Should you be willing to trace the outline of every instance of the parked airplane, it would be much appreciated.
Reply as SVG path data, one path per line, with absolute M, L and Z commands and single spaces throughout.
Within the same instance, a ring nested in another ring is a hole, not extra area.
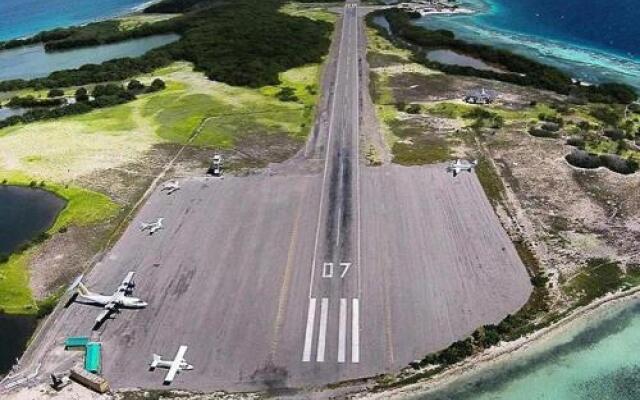
M 137 309 L 146 307 L 147 303 L 135 297 L 130 297 L 135 286 L 133 279 L 135 272 L 129 272 L 117 289 L 112 295 L 105 295 L 93 293 L 86 288 L 83 283 L 77 280 L 77 298 L 83 303 L 103 306 L 104 309 L 96 318 L 94 327 L 98 326 L 112 314 L 110 313 L 119 312 L 120 308 Z
M 153 234 L 157 231 L 164 228 L 162 222 L 165 218 L 159 218 L 155 221 L 157 222 L 141 223 L 140 228 L 141 231 L 149 231 L 149 235 Z
M 477 160 L 471 161 L 471 162 L 464 160 L 457 159 L 456 161 L 447 166 L 447 172 L 452 172 L 455 178 L 460 172 L 464 171 L 471 172 L 477 165 Z
M 180 190 L 180 185 L 178 181 L 177 180 L 173 180 L 164 183 L 161 189 L 161 191 L 166 191 L 168 195 L 169 195 L 178 190 Z
M 181 345 L 175 357 L 172 361 L 170 360 L 162 360 L 162 356 L 157 354 L 153 354 L 153 359 L 150 365 L 150 370 L 154 370 L 156 367 L 163 368 L 168 368 L 169 370 L 164 379 L 164 384 L 167 385 L 171 383 L 175 377 L 176 373 L 182 370 L 192 370 L 194 367 L 191 365 L 186 363 L 184 357 L 187 350 L 187 345 Z

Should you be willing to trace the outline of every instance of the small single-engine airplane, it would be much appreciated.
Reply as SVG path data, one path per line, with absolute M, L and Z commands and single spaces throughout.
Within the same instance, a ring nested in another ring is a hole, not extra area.
M 168 195 L 169 195 L 176 191 L 180 190 L 180 185 L 178 181 L 176 180 L 170 180 L 172 181 L 165 182 L 162 187 L 160 191 L 166 191 Z
M 466 160 L 457 159 L 456 161 L 451 163 L 447 168 L 447 172 L 452 172 L 455 178 L 460 172 L 464 171 L 471 172 L 477 165 L 477 160 L 472 161 L 470 162 Z
M 181 345 L 174 359 L 172 360 L 163 360 L 161 355 L 153 354 L 153 358 L 150 364 L 150 370 L 154 370 L 156 368 L 168 368 L 169 370 L 164 379 L 164 384 L 167 385 L 171 383 L 175 377 L 176 374 L 182 370 L 192 370 L 194 367 L 191 365 L 186 363 L 184 356 L 187 350 L 187 345 Z
M 77 286 L 77 292 L 75 300 L 79 300 L 79 303 L 103 306 L 104 310 L 96 317 L 94 328 L 98 327 L 102 323 L 113 313 L 118 313 L 121 308 L 132 309 L 138 309 L 147 307 L 147 303 L 135 297 L 131 297 L 135 284 L 133 280 L 135 272 L 129 272 L 117 289 L 112 295 L 105 295 L 94 293 L 88 290 L 78 278 L 70 289 L 75 289 Z
M 141 223 L 140 228 L 141 231 L 148 231 L 150 236 L 151 235 L 152 235 L 157 231 L 164 228 L 162 222 L 165 218 L 159 218 L 154 222 L 144 223 Z

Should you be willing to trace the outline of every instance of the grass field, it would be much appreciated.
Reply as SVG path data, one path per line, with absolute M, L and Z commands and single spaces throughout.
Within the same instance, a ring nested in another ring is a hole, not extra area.
M 252 89 L 231 86 L 207 80 L 202 74 L 193 72 L 189 63 L 177 63 L 138 79 L 146 84 L 159 75 L 168 85 L 164 91 L 140 96 L 137 100 L 123 105 L 97 110 L 88 114 L 17 126 L 0 130 L 0 182 L 6 180 L 6 184 L 30 185 L 32 181 L 66 199 L 68 203 L 48 233 L 54 235 L 62 228 L 72 225 L 90 225 L 116 216 L 121 208 L 104 195 L 77 186 L 74 182 L 95 172 L 118 167 L 141 160 L 154 145 L 169 142 L 185 145 L 193 135 L 192 145 L 227 150 L 240 150 L 245 138 L 251 136 L 255 146 L 256 138 L 267 138 L 266 142 L 277 146 L 278 142 L 268 141 L 269 137 L 286 137 L 295 143 L 302 143 L 309 132 L 317 98 L 320 65 L 309 65 L 281 73 L 279 85 Z M 36 248 L 32 248 L 22 253 L 11 256 L 8 262 L 0 266 L 0 310 L 10 313 L 36 314 L 38 310 L 29 288 L 29 263 Z M 279 98 L 284 88 L 289 88 L 293 96 L 284 101 Z

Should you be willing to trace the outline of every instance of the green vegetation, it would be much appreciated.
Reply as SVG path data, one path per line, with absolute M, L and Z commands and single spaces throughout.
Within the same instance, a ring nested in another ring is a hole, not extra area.
M 501 179 L 488 159 L 483 156 L 478 159 L 478 164 L 475 169 L 476 174 L 482 186 L 487 197 L 494 206 L 502 201 L 503 201 L 505 189 Z
M 15 314 L 43 314 L 50 306 L 51 299 L 36 304 L 32 296 L 29 286 L 29 274 L 28 269 L 29 261 L 33 252 L 33 246 L 64 230 L 72 225 L 87 225 L 105 220 L 116 215 L 119 209 L 109 198 L 101 194 L 83 189 L 55 184 L 40 183 L 36 185 L 47 190 L 65 199 L 67 203 L 54 224 L 45 234 L 41 235 L 32 242 L 23 246 L 15 253 L 0 260 L 0 312 Z M 34 181 L 21 173 L 0 171 L 0 180 L 6 185 L 36 186 Z
M 410 143 L 399 141 L 394 144 L 392 149 L 393 153 L 393 162 L 402 165 L 421 165 L 433 163 L 443 162 L 451 159 L 452 155 L 445 139 L 437 138 L 429 138 L 424 136 L 420 136 L 412 139 Z
M 638 283 L 640 279 L 640 270 L 633 266 L 628 267 L 625 273 L 618 262 L 602 258 L 593 258 L 588 260 L 585 267 L 581 269 L 577 274 L 564 283 L 563 288 L 565 292 L 577 300 L 577 305 L 579 306 L 588 304 L 592 301 L 610 292 L 630 287 Z
M 28 253 L 12 254 L 8 260 L 0 265 L 0 312 L 10 314 L 33 314 L 37 311 L 35 305 L 29 285 L 28 261 L 30 257 Z
M 416 16 L 397 9 L 388 9 L 374 12 L 368 15 L 367 19 L 370 26 L 374 27 L 381 35 L 388 37 L 386 30 L 374 24 L 372 19 L 378 16 L 384 16 L 387 20 L 394 35 L 403 40 L 395 40 L 400 47 L 411 47 L 414 51 L 414 61 L 444 72 L 457 75 L 467 75 L 508 82 L 524 86 L 531 86 L 564 94 L 571 94 L 577 97 L 586 99 L 592 102 L 629 104 L 637 99 L 637 94 L 631 86 L 615 83 L 608 83 L 591 86 L 582 86 L 572 82 L 571 77 L 557 69 L 516 54 L 489 46 L 469 43 L 455 38 L 454 32 L 443 30 L 430 30 L 412 24 L 411 19 Z M 510 73 L 475 70 L 475 68 L 443 64 L 427 60 L 423 53 L 426 50 L 444 48 L 451 49 L 466 55 L 480 59 L 492 65 L 497 65 Z
M 289 69 L 308 64 L 321 62 L 329 47 L 332 23 L 279 12 L 285 0 L 240 0 L 229 2 L 222 0 L 194 0 L 186 1 L 166 0 L 148 8 L 145 12 L 173 13 L 179 12 L 184 14 L 172 19 L 144 25 L 138 28 L 121 31 L 117 21 L 102 23 L 99 30 L 85 32 L 81 26 L 71 35 L 56 32 L 54 41 L 42 37 L 30 40 L 44 40 L 47 46 L 65 47 L 75 47 L 101 41 L 122 40 L 140 35 L 171 31 L 181 35 L 180 40 L 150 51 L 141 57 L 116 59 L 97 65 L 86 65 L 77 69 L 55 72 L 47 77 L 30 80 L 17 80 L 0 82 L 0 91 L 77 86 L 92 83 L 119 81 L 150 72 L 178 60 L 190 61 L 210 79 L 234 85 L 256 87 L 267 85 L 277 85 L 279 74 Z M 111 33 L 99 36 L 103 29 Z
M 43 43 L 46 51 L 56 51 L 89 46 L 94 46 L 165 33 L 172 32 L 176 29 L 175 23 L 168 21 L 162 21 L 152 24 L 140 24 L 134 29 L 125 30 L 121 29 L 121 22 L 117 20 L 110 20 L 93 23 L 83 26 L 64 28 L 58 28 L 53 30 L 40 32 L 32 37 L 25 39 L 16 39 L 0 43 L 0 49 L 8 49 L 32 44 Z
M 9 106 L 16 107 L 40 107 L 21 115 L 16 115 L 0 121 L 0 129 L 22 123 L 28 123 L 37 121 L 55 119 L 72 115 L 86 114 L 95 109 L 111 107 L 129 102 L 136 99 L 136 95 L 145 91 L 152 92 L 162 90 L 165 86 L 164 82 L 156 78 L 147 89 L 141 82 L 131 85 L 132 81 L 126 90 L 123 86 L 111 83 L 104 85 L 96 85 L 93 89 L 91 101 L 86 89 L 80 87 L 76 92 L 76 103 L 65 105 L 66 101 L 62 99 L 37 99 L 32 96 L 22 97 L 14 97 L 9 101 Z

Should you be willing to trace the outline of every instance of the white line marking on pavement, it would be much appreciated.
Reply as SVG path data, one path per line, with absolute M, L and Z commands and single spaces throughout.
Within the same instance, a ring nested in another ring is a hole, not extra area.
M 338 348 L 338 363 L 344 363 L 346 358 L 346 335 L 347 313 L 347 298 L 340 298 L 339 321 L 339 325 Z
M 355 297 L 352 301 L 352 335 L 351 340 L 352 348 L 351 352 L 352 358 L 352 363 L 359 363 L 360 359 L 359 342 L 359 299 Z
M 332 278 L 333 276 L 333 270 L 334 264 L 329 262 L 325 262 L 323 265 L 323 269 L 322 276 L 324 278 Z
M 332 97 L 332 106 L 329 124 L 329 129 L 327 141 L 327 146 L 325 150 L 325 160 L 323 174 L 320 202 L 316 227 L 314 250 L 312 262 L 312 267 L 309 285 L 309 299 L 312 295 L 313 283 L 315 275 L 316 264 L 321 222 L 325 191 L 326 182 L 330 155 L 331 141 L 335 111 L 338 82 L 340 79 L 340 57 L 341 49 L 344 38 L 346 19 L 344 14 L 343 17 L 340 42 L 338 46 L 336 61 L 336 72 Z
M 316 362 L 324 362 L 325 358 L 325 350 L 326 338 L 327 326 L 328 312 L 328 308 L 329 298 L 322 298 L 321 303 L 321 307 L 320 322 L 318 342 Z
M 309 362 L 311 358 L 312 343 L 314 326 L 315 314 L 316 302 L 316 298 L 310 298 L 309 301 L 307 321 L 306 328 L 304 348 L 302 362 Z
M 350 263 L 340 263 L 340 266 L 343 267 L 343 272 L 342 272 L 340 277 L 343 278 L 344 278 L 350 268 L 352 264 Z

